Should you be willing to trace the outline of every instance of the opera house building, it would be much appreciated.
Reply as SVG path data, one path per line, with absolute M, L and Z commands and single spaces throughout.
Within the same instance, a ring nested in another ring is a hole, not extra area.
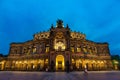
M 61 20 L 57 20 L 56 26 L 51 25 L 51 29 L 50 27 L 49 31 L 43 32 L 41 32 L 34 34 L 33 39 L 25 42 L 19 43 L 20 42 L 15 43 L 11 43 L 10 46 L 9 53 L 7 57 L 0 57 L 0 70 L 7 71 L 7 70 L 22 71 L 44 71 L 47 69 L 50 71 L 64 71 L 68 68 L 71 71 L 77 71 L 75 70 L 81 71 L 85 69 L 86 68 L 91 71 L 104 70 L 111 70 L 113 67 L 109 50 L 109 46 L 108 43 L 100 43 L 91 41 L 86 39 L 86 35 L 80 32 L 72 32 L 67 24 L 64 28 L 63 21 Z

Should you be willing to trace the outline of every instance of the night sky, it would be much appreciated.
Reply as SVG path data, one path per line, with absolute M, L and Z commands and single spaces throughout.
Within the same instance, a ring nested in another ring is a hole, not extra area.
M 120 0 L 0 0 L 0 53 L 4 54 L 8 54 L 11 42 L 24 42 L 28 40 L 32 40 L 33 38 L 33 34 L 34 34 L 41 31 L 48 31 L 51 26 L 51 24 L 55 24 L 53 25 L 56 26 L 56 21 L 57 19 L 61 19 L 64 21 L 64 25 L 68 24 L 72 31 L 77 31 L 85 33 L 88 40 L 91 40 L 97 42 L 107 42 L 109 43 L 110 51 L 111 54 L 119 54 L 120 56 L 120 35 L 119 37 L 120 31 Z

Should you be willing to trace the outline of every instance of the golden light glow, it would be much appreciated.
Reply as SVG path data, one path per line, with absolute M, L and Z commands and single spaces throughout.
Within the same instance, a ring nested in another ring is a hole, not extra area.
M 34 48 L 33 51 L 34 54 L 36 52 L 36 48 Z
M 84 50 L 82 51 L 87 52 L 87 49 L 85 48 L 82 49 Z
M 103 61 L 100 62 L 103 63 Z
M 45 60 L 48 62 L 48 59 Z
M 87 68 L 86 63 L 84 67 L 85 68 Z
M 46 47 L 46 53 L 49 52 L 49 47 Z
M 97 62 L 100 63 L 100 61 Z
M 21 61 L 18 63 L 23 63 Z
M 79 58 L 79 63 L 83 63 L 82 62 Z
M 27 63 L 27 61 L 24 61 L 24 63 Z
M 15 61 L 12 62 L 15 63 Z
M 72 61 L 73 62 L 75 62 L 73 58 Z
M 17 60 L 16 63 L 17 64 L 18 64 Z
M 45 63 L 48 64 L 48 59 L 47 60 L 46 58 Z
M 112 61 L 116 64 L 120 63 L 116 60 L 114 60 Z
M 33 65 L 33 70 L 35 67 L 35 65 Z
M 34 60 L 32 60 L 31 63 L 34 63 Z
M 57 51 L 58 50 L 61 48 L 61 50 L 65 50 L 65 44 L 61 42 L 57 42 L 54 47 Z
M 38 63 L 41 63 L 41 60 L 39 60 Z
M 60 69 L 60 67 L 63 71 L 65 68 L 64 56 L 62 55 L 58 55 L 56 58 L 56 70 Z
M 0 62 L 0 64 L 4 64 L 5 61 L 1 61 L 3 62 Z
M 76 60 L 76 67 L 79 68 L 80 60 Z
M 74 47 L 71 47 L 71 50 L 74 54 Z
M 95 63 L 95 60 L 93 60 L 92 63 Z
M 77 52 L 81 52 L 81 48 L 77 48 Z

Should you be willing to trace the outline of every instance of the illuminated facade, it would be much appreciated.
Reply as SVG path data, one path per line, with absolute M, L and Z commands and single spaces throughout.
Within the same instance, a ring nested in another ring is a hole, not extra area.
M 33 40 L 21 43 L 11 43 L 8 57 L 0 59 L 0 70 L 11 70 L 36 71 L 43 71 L 47 69 L 49 70 L 60 71 L 64 71 L 69 67 L 70 70 L 84 70 L 84 68 L 87 68 L 89 70 L 108 70 L 112 69 L 113 65 L 112 67 L 111 57 L 109 51 L 108 44 L 106 43 L 97 43 L 86 39 L 86 35 L 79 32 L 72 32 L 69 27 L 68 24 L 65 28 L 63 25 L 63 21 L 62 20 L 58 20 L 57 23 L 56 27 L 53 26 L 53 24 L 48 32 L 42 32 L 35 34 Z

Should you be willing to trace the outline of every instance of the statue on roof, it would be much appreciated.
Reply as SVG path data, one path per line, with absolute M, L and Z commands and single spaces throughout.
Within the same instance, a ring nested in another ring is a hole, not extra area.
M 63 26 L 63 21 L 59 19 L 57 21 L 57 26 L 58 28 L 62 28 Z

